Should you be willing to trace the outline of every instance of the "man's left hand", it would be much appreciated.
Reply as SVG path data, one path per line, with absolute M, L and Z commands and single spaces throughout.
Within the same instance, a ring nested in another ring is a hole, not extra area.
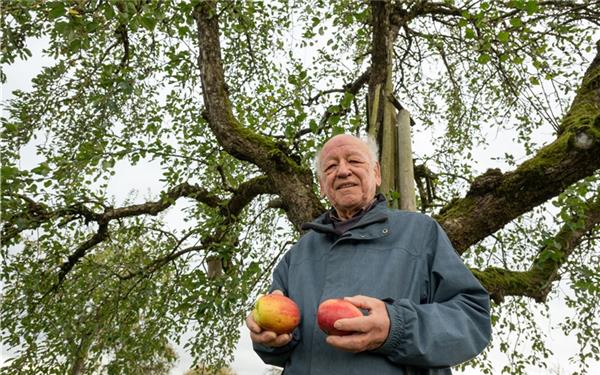
M 326 338 L 327 343 L 335 347 L 346 351 L 355 352 L 359 352 L 377 349 L 384 343 L 389 334 L 390 322 L 386 307 L 384 302 L 378 299 L 366 296 L 357 295 L 359 296 L 345 297 L 344 299 L 361 309 L 368 311 L 368 315 L 362 317 L 341 319 L 335 322 L 334 326 L 336 329 L 355 332 L 346 336 L 339 336 L 331 335 Z

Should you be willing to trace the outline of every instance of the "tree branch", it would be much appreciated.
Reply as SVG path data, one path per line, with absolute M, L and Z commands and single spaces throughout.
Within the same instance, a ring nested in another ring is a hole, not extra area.
M 459 253 L 464 252 L 468 247 L 500 229 L 515 218 L 561 193 L 568 186 L 600 169 L 600 50 L 583 78 L 582 84 L 572 103 L 570 110 L 561 122 L 561 133 L 554 142 L 544 147 L 532 158 L 524 162 L 515 170 L 504 174 L 497 170 L 490 170 L 474 180 L 470 190 L 464 198 L 455 200 L 441 211 L 436 218 L 445 229 Z
M 286 213 L 291 222 L 299 229 L 302 223 L 309 221 L 320 214 L 324 209 L 318 198 L 313 191 L 312 175 L 309 169 L 301 167 L 289 155 L 289 151 L 284 150 L 271 139 L 243 127 L 234 116 L 225 83 L 221 53 L 217 6 L 216 1 L 201 1 L 194 11 L 198 33 L 198 41 L 200 49 L 199 60 L 200 74 L 202 83 L 204 103 L 206 108 L 205 116 L 211 129 L 221 146 L 231 155 L 241 160 L 250 162 L 258 166 L 271 180 L 275 191 L 289 204 Z
M 240 184 L 236 190 L 233 196 L 223 210 L 223 214 L 237 216 L 256 196 L 264 194 L 274 194 L 275 191 L 269 177 L 265 176 L 259 176 Z
M 53 210 L 44 204 L 36 202 L 28 197 L 20 195 L 14 196 L 25 201 L 27 206 L 19 213 L 5 217 L 2 230 L 3 241 L 8 242 L 24 230 L 35 229 L 45 222 L 59 218 L 66 218 L 67 222 L 73 221 L 79 217 L 83 217 L 86 223 L 92 222 L 105 223 L 111 220 L 148 214 L 156 215 L 173 205 L 178 198 L 185 197 L 194 199 L 211 207 L 217 207 L 223 203 L 220 198 L 203 188 L 187 183 L 183 183 L 162 194 L 162 198 L 157 201 L 117 208 L 105 208 L 104 213 L 96 213 L 81 203 Z
M 332 92 L 349 93 L 356 96 L 361 89 L 368 81 L 372 70 L 369 68 L 364 72 L 354 81 L 348 84 L 344 85 L 343 89 L 335 89 L 324 91 L 309 99 L 309 104 L 317 101 L 323 94 Z M 336 115 L 342 116 L 349 111 L 340 105 L 337 106 L 341 109 L 336 110 L 332 110 L 330 106 L 323 115 L 319 123 L 317 134 L 319 134 L 322 130 L 326 128 L 327 122 L 331 116 Z M 306 128 L 298 131 L 294 136 L 296 140 L 304 135 L 312 132 L 310 128 Z
M 531 297 L 538 302 L 544 302 L 551 289 L 552 283 L 559 279 L 559 270 L 587 233 L 596 229 L 600 224 L 600 194 L 596 194 L 593 200 L 588 201 L 580 225 L 575 226 L 571 223 L 566 223 L 554 237 L 541 249 L 529 270 L 520 272 L 494 267 L 487 268 L 483 271 L 477 270 L 472 270 L 474 274 L 488 290 L 494 302 L 501 303 L 506 295 Z M 572 222 L 578 222 L 577 217 L 571 218 Z
M 66 276 L 79 261 L 84 257 L 88 250 L 92 248 L 99 243 L 103 241 L 107 238 L 108 234 L 108 222 L 100 222 L 99 225 L 98 231 L 88 240 L 82 244 L 68 257 L 67 261 L 60 266 L 60 270 L 58 276 L 58 282 L 50 290 L 56 290 L 63 282 Z
M 209 251 L 212 245 L 222 240 L 222 239 L 232 223 L 237 220 L 237 216 L 257 195 L 272 193 L 272 184 L 269 183 L 268 177 L 263 176 L 259 176 L 243 183 L 236 189 L 233 196 L 227 203 L 221 205 L 222 221 L 221 225 L 217 227 L 216 233 L 201 240 L 199 246 L 192 246 L 184 249 L 178 250 L 182 243 L 189 236 L 186 236 L 180 240 L 170 253 L 155 259 L 141 270 L 135 272 L 131 272 L 123 276 L 119 276 L 120 279 L 126 280 L 140 275 L 151 274 L 161 267 L 171 262 L 188 253 L 204 250 Z
M 108 237 L 108 226 L 111 220 L 144 215 L 156 215 L 173 205 L 178 198 L 185 197 L 192 198 L 213 208 L 220 207 L 224 222 L 223 228 L 227 228 L 229 224 L 236 220 L 236 216 L 257 196 L 263 194 L 274 193 L 268 177 L 260 176 L 240 184 L 229 201 L 224 201 L 212 193 L 203 188 L 185 183 L 179 185 L 163 194 L 161 200 L 113 209 L 107 209 L 102 213 L 96 213 L 82 204 L 78 204 L 65 208 L 60 208 L 53 211 L 43 204 L 38 203 L 27 197 L 18 195 L 18 197 L 26 202 L 26 209 L 18 215 L 14 215 L 5 221 L 2 233 L 3 240 L 6 242 L 24 230 L 37 228 L 45 222 L 62 217 L 67 217 L 67 222 L 74 220 L 78 217 L 84 217 L 86 223 L 97 222 L 99 226 L 98 230 L 92 237 L 77 248 L 60 267 L 57 283 L 49 291 L 55 291 L 63 282 L 67 275 L 80 260 L 86 255 L 88 251 Z M 173 252 L 167 256 L 156 260 L 147 268 L 155 269 L 171 261 L 192 250 L 186 248 L 186 251 Z M 202 242 L 205 248 L 210 247 L 206 244 L 218 242 L 223 236 L 216 234 Z

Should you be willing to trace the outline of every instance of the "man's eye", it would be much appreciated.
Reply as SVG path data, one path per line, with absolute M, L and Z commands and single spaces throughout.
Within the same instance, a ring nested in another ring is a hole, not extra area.
M 363 162 L 360 160 L 356 160 L 352 159 L 354 160 L 349 160 L 349 163 L 354 164 L 359 164 Z
M 325 170 L 326 172 L 329 171 L 333 170 L 336 166 L 335 164 L 331 164 L 327 166 L 326 166 Z

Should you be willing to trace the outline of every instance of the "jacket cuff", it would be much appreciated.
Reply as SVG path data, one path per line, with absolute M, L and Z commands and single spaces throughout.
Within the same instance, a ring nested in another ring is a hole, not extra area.
M 254 350 L 263 361 L 268 364 L 277 366 L 284 367 L 287 360 L 292 351 L 300 340 L 300 331 L 297 327 L 292 334 L 292 340 L 287 344 L 283 346 L 279 347 L 272 347 L 256 343 L 252 343 Z
M 399 308 L 393 304 L 386 301 L 386 307 L 390 323 L 389 333 L 387 338 L 383 345 L 373 351 L 375 353 L 381 354 L 387 356 L 391 354 L 396 351 L 400 344 L 402 334 L 404 331 L 404 318 Z
M 292 342 L 280 347 L 272 347 L 260 344 L 254 343 L 253 344 L 253 348 L 255 351 L 267 354 L 271 354 L 275 355 L 284 353 L 290 350 L 292 346 Z

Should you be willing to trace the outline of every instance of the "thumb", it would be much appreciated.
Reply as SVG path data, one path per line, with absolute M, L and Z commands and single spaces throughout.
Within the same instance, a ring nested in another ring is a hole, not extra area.
M 275 290 L 274 290 L 269 294 L 273 294 L 284 295 L 284 294 L 281 290 L 277 289 Z

